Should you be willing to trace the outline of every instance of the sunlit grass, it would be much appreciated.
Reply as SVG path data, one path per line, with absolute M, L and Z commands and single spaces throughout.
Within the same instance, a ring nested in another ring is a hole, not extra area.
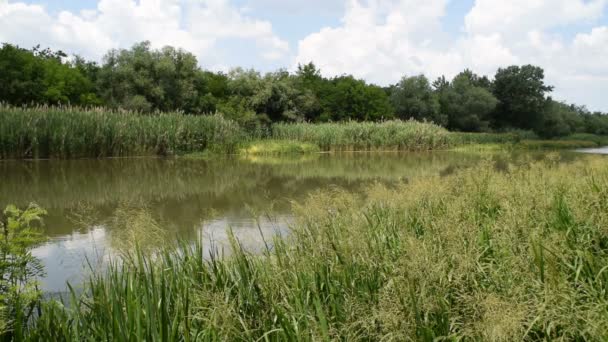
M 305 142 L 318 145 L 324 151 L 361 151 L 384 150 L 428 150 L 444 148 L 449 144 L 448 131 L 434 124 L 411 121 L 400 121 L 396 120 L 378 123 L 364 122 L 351 122 L 316 124 L 305 123 L 289 124 L 274 124 L 271 138 Z
M 254 141 L 239 149 L 239 153 L 243 155 L 255 156 L 258 155 L 289 155 L 298 154 L 315 153 L 320 151 L 319 147 L 315 144 L 304 142 L 285 140 L 257 140 L 259 141 Z
M 105 109 L 56 108 L 52 107 L 18 108 L 0 106 L 0 158 L 65 158 L 135 156 L 150 155 L 167 155 L 208 150 L 220 151 L 224 153 L 234 153 L 238 144 L 245 140 L 245 133 L 237 124 L 218 115 L 195 116 L 178 113 L 164 113 L 144 115 L 138 113 L 110 111 Z
M 92 278 L 83 297 L 74 295 L 68 307 L 47 301 L 37 322 L 29 332 L 30 339 L 47 340 L 412 340 L 430 341 L 463 339 L 497 341 L 530 340 L 606 340 L 608 336 L 608 229 L 608 159 L 590 156 L 569 164 L 560 164 L 555 153 L 544 160 L 513 166 L 499 172 L 489 160 L 474 168 L 464 169 L 448 176 L 417 178 L 397 186 L 373 185 L 363 194 L 352 194 L 338 189 L 319 191 L 294 206 L 297 219 L 288 238 L 266 238 L 269 250 L 260 256 L 241 251 L 238 241 L 232 241 L 233 254 L 228 258 L 206 255 L 200 242 L 167 249 L 153 258 L 136 250 L 121 263 L 117 263 L 103 276 Z

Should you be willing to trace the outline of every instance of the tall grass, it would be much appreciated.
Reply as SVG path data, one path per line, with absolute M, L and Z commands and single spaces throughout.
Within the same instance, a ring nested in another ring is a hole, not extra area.
M 134 251 L 123 262 L 114 264 L 105 275 L 92 278 L 83 295 L 73 295 L 67 306 L 51 301 L 44 304 L 39 318 L 25 334 L 32 340 L 152 340 L 175 341 L 212 340 L 419 340 L 424 341 L 463 340 L 511 341 L 518 340 L 576 340 L 599 341 L 608 339 L 608 171 L 608 160 L 593 156 L 561 166 L 553 154 L 546 159 L 498 172 L 490 161 L 449 176 L 413 180 L 397 187 L 371 186 L 363 196 L 336 190 L 317 192 L 295 207 L 297 219 L 288 238 L 269 240 L 265 255 L 249 255 L 233 240 L 234 255 L 227 258 L 205 256 L 200 242 L 167 249 L 153 256 Z
M 454 132 L 450 134 L 450 140 L 452 144 L 457 146 L 461 145 L 478 144 L 514 144 L 520 142 L 521 138 L 520 134 L 514 133 L 476 133 L 458 132 Z
M 317 145 L 321 151 L 366 151 L 389 150 L 415 151 L 440 149 L 457 146 L 481 144 L 495 144 L 512 145 L 534 137 L 525 131 L 506 133 L 452 133 L 434 124 L 396 120 L 379 123 L 365 122 L 351 122 L 316 124 L 304 123 L 276 123 L 266 129 L 240 127 L 237 123 L 217 115 L 192 116 L 181 113 L 160 113 L 145 115 L 139 113 L 107 110 L 102 108 L 92 109 L 82 109 L 74 107 L 45 107 L 17 108 L 0 104 L 0 159 L 18 158 L 65 158 L 164 155 L 209 152 L 234 153 L 251 148 L 250 142 L 257 142 L 263 154 L 273 154 L 294 150 L 298 142 L 307 144 L 302 152 L 314 152 Z M 566 148 L 570 146 L 583 147 L 608 143 L 605 137 L 586 134 L 570 136 L 571 143 L 555 141 L 527 144 L 535 148 Z
M 54 108 L 50 107 L 20 108 L 0 106 L 0 158 L 64 158 L 157 155 L 213 149 L 229 152 L 236 152 L 236 145 L 244 138 L 244 133 L 238 125 L 219 116 L 193 116 L 176 113 L 166 113 L 149 115 L 127 112 L 118 112 L 99 109 L 85 110 L 77 108 Z
M 272 135 L 273 139 L 299 141 L 317 144 L 323 151 L 368 150 L 428 150 L 446 147 L 449 142 L 448 131 L 434 124 L 411 121 L 400 121 L 395 120 L 380 123 L 360 122 L 351 122 L 316 124 L 305 123 L 289 124 L 273 124 Z

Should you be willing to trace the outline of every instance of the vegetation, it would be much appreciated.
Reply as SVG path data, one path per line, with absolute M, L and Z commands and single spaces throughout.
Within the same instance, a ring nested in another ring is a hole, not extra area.
M 255 141 L 240 149 L 240 153 L 246 155 L 266 155 L 289 154 L 314 153 L 319 151 L 319 147 L 315 144 L 284 140 L 264 140 L 260 141 Z
M 0 215 L 0 275 L 0 335 L 1 340 L 15 340 L 19 341 L 24 339 L 23 332 L 27 323 L 34 314 L 34 310 L 39 309 L 42 294 L 37 285 L 36 278 L 44 274 L 44 270 L 38 259 L 31 255 L 31 249 L 45 240 L 41 230 L 42 218 L 47 213 L 36 205 L 31 204 L 24 211 L 10 204 Z
M 9 71 L 0 75 L 0 101 L 17 106 L 37 104 L 56 105 L 103 106 L 112 109 L 123 109 L 146 113 L 161 111 L 194 114 L 210 114 L 221 112 L 227 118 L 237 122 L 249 132 L 259 135 L 267 134 L 269 125 L 275 122 L 315 122 L 411 120 L 432 122 L 453 131 L 476 132 L 500 132 L 516 130 L 533 131 L 544 139 L 583 133 L 608 135 L 608 114 L 599 112 L 592 113 L 584 107 L 555 101 L 549 96 L 554 87 L 545 84 L 543 69 L 531 65 L 502 67 L 492 79 L 466 70 L 455 76 L 451 81 L 442 76 L 433 82 L 423 75 L 404 76 L 397 84 L 382 87 L 345 75 L 330 78 L 324 77 L 314 64 L 300 65 L 294 73 L 283 70 L 262 74 L 254 70 L 235 69 L 227 73 L 217 73 L 201 69 L 193 54 L 169 46 L 158 50 L 152 49 L 149 42 L 141 42 L 128 49 L 110 50 L 99 65 L 76 56 L 70 58 L 62 51 L 42 50 L 38 47 L 28 50 L 5 43 L 0 50 L 0 69 Z
M 39 107 L 28 109 L 0 106 L 0 158 L 66 158 L 150 155 L 154 154 L 163 155 L 209 149 L 231 153 L 236 151 L 237 143 L 243 141 L 245 135 L 241 127 L 235 123 L 216 115 L 210 116 L 194 116 L 177 113 L 161 113 L 149 115 L 140 115 L 133 112 L 111 111 L 98 109 L 84 110 L 76 108 L 59 108 Z
M 31 340 L 387 340 L 604 340 L 608 338 L 607 295 L 608 236 L 605 229 L 608 218 L 608 171 L 605 158 L 591 157 L 569 164 L 558 163 L 555 155 L 544 160 L 511 167 L 505 172 L 496 172 L 494 164 L 487 162 L 448 176 L 416 179 L 396 187 L 372 186 L 362 196 L 335 189 L 319 192 L 294 207 L 298 219 L 289 236 L 268 241 L 268 251 L 258 256 L 244 252 L 233 239 L 233 256 L 223 258 L 215 253 L 208 259 L 200 242 L 170 247 L 153 256 L 137 250 L 123 260 L 112 265 L 105 274 L 92 277 L 82 295 L 73 292 L 67 302 L 44 301 L 38 320 L 16 332 Z
M 265 150 L 270 153 L 285 152 L 316 152 L 319 146 L 322 150 L 371 150 L 388 149 L 411 150 L 427 150 L 445 147 L 448 143 L 448 132 L 439 126 L 413 121 L 390 121 L 379 123 L 359 123 L 355 122 L 318 124 L 298 123 L 276 123 L 264 137 L 274 139 L 270 141 L 256 139 L 261 136 L 257 131 L 247 133 L 240 125 L 219 115 L 194 116 L 177 113 L 162 113 L 142 115 L 135 112 L 111 111 L 100 109 L 85 110 L 73 107 L 66 108 L 42 107 L 28 109 L 0 106 L 0 158 L 64 158 L 178 154 L 210 150 L 215 152 L 236 153 L 240 146 L 250 146 L 240 150 L 250 153 L 260 153 Z
M 446 147 L 449 143 L 449 132 L 437 125 L 413 121 L 401 121 L 396 120 L 377 123 L 366 122 L 362 123 L 355 122 L 314 124 L 307 123 L 289 124 L 273 124 L 272 137 L 275 139 L 301 141 L 316 144 L 324 151 L 347 150 L 384 150 L 388 149 L 399 150 L 428 150 Z
M 395 120 L 381 122 L 301 123 L 275 123 L 262 130 L 248 128 L 219 114 L 209 115 L 188 115 L 181 113 L 155 113 L 143 115 L 137 112 L 97 108 L 83 109 L 76 107 L 45 107 L 23 108 L 0 105 L 0 158 L 66 158 L 136 156 L 157 155 L 186 155 L 192 158 L 206 158 L 217 153 L 273 154 L 282 153 L 307 153 L 320 151 L 363 151 L 392 150 L 413 151 L 443 149 L 472 144 L 516 144 L 522 142 L 519 147 L 554 148 L 572 148 L 605 146 L 608 142 L 608 137 L 591 134 L 578 134 L 551 140 L 538 141 L 538 136 L 531 131 L 517 130 L 506 133 L 477 133 L 449 132 L 436 124 Z

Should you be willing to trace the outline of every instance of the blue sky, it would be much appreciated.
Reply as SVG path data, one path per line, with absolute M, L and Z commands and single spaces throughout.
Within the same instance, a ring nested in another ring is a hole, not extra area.
M 493 75 L 498 67 L 514 64 L 536 64 L 545 68 L 548 82 L 556 86 L 554 98 L 588 105 L 591 109 L 608 110 L 605 94 L 608 87 L 608 29 L 608 0 L 267 0 L 71 0 L 61 1 L 39 0 L 0 0 L 0 40 L 29 47 L 39 43 L 99 61 L 110 48 L 126 48 L 140 40 L 150 40 L 155 47 L 174 45 L 195 53 L 202 67 L 217 70 L 228 70 L 236 66 L 251 67 L 264 71 L 280 68 L 292 69 L 299 63 L 311 61 L 316 63 L 326 75 L 349 73 L 375 83 L 388 84 L 395 82 L 402 76 L 423 73 L 430 77 L 444 75 L 451 77 L 464 68 L 470 68 L 481 74 Z

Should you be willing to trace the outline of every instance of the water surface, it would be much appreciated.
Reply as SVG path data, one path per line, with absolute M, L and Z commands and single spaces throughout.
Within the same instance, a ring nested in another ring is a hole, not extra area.
M 291 201 L 302 201 L 313 191 L 335 187 L 357 192 L 376 182 L 380 182 L 389 186 L 415 177 L 444 176 L 488 158 L 493 159 L 498 169 L 504 166 L 516 156 L 505 154 L 490 156 L 473 153 L 435 152 L 431 153 L 375 153 L 319 154 L 300 157 L 284 158 L 265 157 L 251 158 L 229 157 L 212 161 L 201 160 L 149 158 L 82 160 L 0 161 L 0 207 L 11 203 L 23 207 L 34 201 L 49 212 L 44 222 L 49 241 L 33 251 L 42 260 L 48 275 L 41 281 L 44 291 L 51 292 L 64 292 L 66 282 L 79 283 L 87 274 L 86 260 L 95 268 L 106 263 L 109 257 L 134 244 L 151 245 L 178 239 L 203 239 L 208 249 L 213 243 L 221 248 L 227 245 L 227 228 L 231 228 L 236 237 L 247 249 L 254 250 L 263 247 L 263 236 L 287 233 L 290 221 Z M 529 154 L 526 159 L 542 158 L 537 154 Z M 564 159 L 575 157 L 565 154 Z

